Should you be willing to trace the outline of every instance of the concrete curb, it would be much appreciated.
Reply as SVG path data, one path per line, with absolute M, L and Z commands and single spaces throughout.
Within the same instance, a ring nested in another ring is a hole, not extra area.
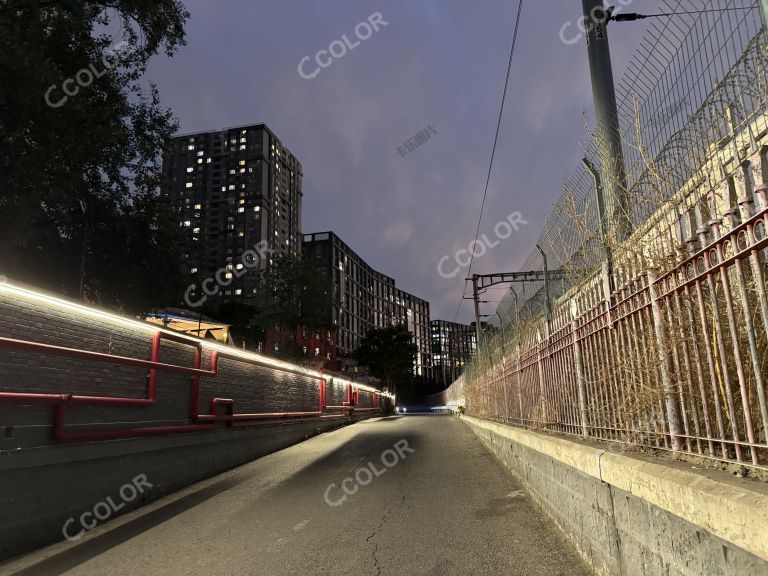
M 460 416 L 469 425 L 490 431 L 600 480 L 681 518 L 764 560 L 768 560 L 768 487 L 755 482 L 754 489 L 710 478 L 702 474 L 611 452 L 564 439 L 466 416 Z

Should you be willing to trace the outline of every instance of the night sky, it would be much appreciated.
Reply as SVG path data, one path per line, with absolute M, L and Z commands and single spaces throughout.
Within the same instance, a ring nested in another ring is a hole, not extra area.
M 353 0 L 311 1 L 285 0 L 191 0 L 185 3 L 192 16 L 187 25 L 188 44 L 171 59 L 158 55 L 147 76 L 158 85 L 163 104 L 173 109 L 183 133 L 265 122 L 304 165 L 303 232 L 333 230 L 374 268 L 395 278 L 398 286 L 430 302 L 432 319 L 453 319 L 463 288 L 466 269 L 452 278 L 442 278 L 436 267 L 443 256 L 450 256 L 443 269 L 454 270 L 453 255 L 473 240 L 489 161 L 517 8 L 515 0 L 419 0 L 392 2 Z M 494 225 L 516 211 L 529 223 L 474 262 L 473 272 L 516 271 L 532 248 L 567 175 L 578 166 L 587 135 L 583 124 L 593 117 L 584 39 L 568 45 L 560 40 L 563 24 L 580 16 L 581 0 L 527 0 L 524 5 L 503 122 L 481 232 L 494 239 Z M 377 11 L 387 24 L 311 79 L 299 76 L 299 61 L 310 56 L 303 68 L 308 75 L 316 70 L 315 54 L 346 35 L 351 44 L 358 41 L 354 28 Z M 646 26 L 643 22 L 610 24 L 614 75 L 618 81 Z M 430 126 L 436 133 L 404 157 L 397 151 L 411 137 Z M 635 0 L 624 11 L 655 12 L 657 1 Z M 472 305 L 464 303 L 457 320 L 470 322 Z M 572 40 L 579 30 L 573 24 L 562 35 Z

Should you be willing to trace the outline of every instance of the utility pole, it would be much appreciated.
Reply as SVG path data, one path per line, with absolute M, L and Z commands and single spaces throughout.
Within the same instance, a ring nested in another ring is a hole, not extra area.
M 768 0 L 761 0 L 761 8 L 763 17 L 763 21 L 764 25 L 768 27 Z
M 616 241 L 620 242 L 627 238 L 631 229 L 625 167 L 622 153 L 620 132 L 607 30 L 609 14 L 603 5 L 603 0 L 581 0 L 585 22 L 588 58 L 597 126 L 597 143 L 601 166 L 605 179 L 607 219 Z M 762 0 L 764 6 L 768 4 L 768 0 Z
M 475 315 L 475 319 L 476 341 L 477 350 L 479 350 L 481 334 L 480 319 L 479 305 L 478 292 L 478 275 L 474 273 L 472 277 L 473 291 L 474 311 Z

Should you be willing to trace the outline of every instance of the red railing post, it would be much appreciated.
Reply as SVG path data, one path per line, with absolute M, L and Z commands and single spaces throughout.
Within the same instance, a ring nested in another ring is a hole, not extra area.
M 581 346 L 578 331 L 578 305 L 575 299 L 571 301 L 571 335 L 573 348 L 577 387 L 581 432 L 584 437 L 589 435 L 587 412 L 587 403 L 586 399 L 587 395 L 584 374 L 584 367 Z
M 657 279 L 655 267 L 651 264 L 648 268 L 647 274 L 651 300 L 651 305 L 655 337 L 660 363 L 660 369 L 662 380 L 662 384 L 666 400 L 666 415 L 674 451 L 679 451 L 683 444 L 680 411 L 677 399 L 676 388 L 672 380 L 672 365 L 670 355 L 670 346 L 663 315 L 661 308 L 662 303 L 658 294 L 658 289 L 655 283 Z

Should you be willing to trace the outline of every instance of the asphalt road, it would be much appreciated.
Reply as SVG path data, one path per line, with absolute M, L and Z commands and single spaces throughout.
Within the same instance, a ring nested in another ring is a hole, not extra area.
M 324 434 L 196 485 L 156 503 L 98 537 L 43 560 L 24 574 L 111 575 L 332 575 L 506 575 L 577 576 L 591 574 L 571 547 L 564 541 L 551 521 L 536 507 L 522 487 L 488 451 L 466 425 L 451 416 L 411 415 L 367 421 Z

